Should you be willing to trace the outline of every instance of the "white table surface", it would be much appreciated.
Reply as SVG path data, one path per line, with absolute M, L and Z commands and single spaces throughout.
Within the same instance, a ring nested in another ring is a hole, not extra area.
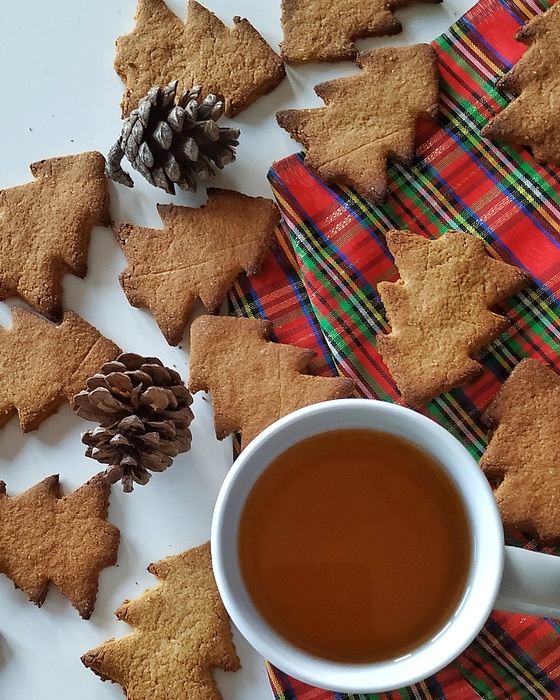
M 158 580 L 146 571 L 147 564 L 209 540 L 212 509 L 219 487 L 232 461 L 230 440 L 219 443 L 213 435 L 211 400 L 199 394 L 195 397 L 192 450 L 176 458 L 172 467 L 129 495 L 113 487 L 109 518 L 122 532 L 117 566 L 102 571 L 95 611 L 90 621 L 84 621 L 53 585 L 40 610 L 4 576 L 0 576 L 0 698 L 14 700 L 122 699 L 121 686 L 102 682 L 81 664 L 80 655 L 111 637 L 122 637 L 133 630 L 112 614 L 125 598 L 134 599 Z M 113 69 L 115 39 L 134 28 L 135 0 L 50 0 L 4 0 L 0 10 L 0 189 L 31 181 L 30 162 L 95 149 L 105 154 L 121 132 L 120 103 L 124 87 Z M 117 280 L 126 263 L 110 229 L 95 228 L 92 237 L 87 278 L 64 277 L 63 307 L 77 312 L 125 350 L 154 355 L 188 379 L 188 329 L 182 349 L 168 347 L 149 312 L 130 307 Z M 289 68 L 283 84 L 231 121 L 242 130 L 237 160 L 211 183 L 253 195 L 271 196 L 266 174 L 271 163 L 301 149 L 275 122 L 276 110 L 321 105 L 312 88 L 317 82 L 356 72 L 352 63 Z M 101 469 L 97 462 L 85 457 L 80 433 L 96 424 L 84 422 L 66 404 L 35 431 L 24 436 L 14 418 L 0 432 L 0 478 L 7 483 L 8 494 L 16 495 L 54 472 L 60 474 L 63 493 L 69 493 Z M 359 48 L 430 41 L 445 30 L 473 4 L 471 0 L 445 0 L 442 5 L 422 5 L 397 12 L 406 29 L 400 36 L 358 42 Z M 181 193 L 173 198 L 150 186 L 131 169 L 137 187 L 130 189 L 110 183 L 112 217 L 146 226 L 160 227 L 154 204 L 169 201 L 196 207 L 205 201 L 204 188 L 196 195 Z M 215 672 L 225 700 L 267 700 L 271 693 L 262 658 L 234 630 L 235 642 L 244 668 L 236 673 Z M 281 40 L 279 0 L 206 0 L 205 4 L 229 25 L 234 14 L 247 17 L 275 49 Z M 0 323 L 9 327 L 12 301 L 0 304 Z M 186 0 L 169 0 L 169 6 L 183 18 Z

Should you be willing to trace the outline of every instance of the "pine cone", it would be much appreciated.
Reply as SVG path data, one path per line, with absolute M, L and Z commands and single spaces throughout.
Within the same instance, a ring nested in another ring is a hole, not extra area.
M 124 121 L 119 139 L 110 150 L 107 159 L 106 176 L 120 183 L 133 188 L 133 181 L 120 165 L 123 156 L 127 157 L 133 167 L 153 185 L 175 195 L 175 185 L 186 191 L 196 192 L 197 179 L 205 180 L 216 174 L 212 162 L 219 170 L 235 160 L 235 148 L 238 144 L 239 129 L 219 127 L 216 122 L 223 115 L 224 103 L 211 93 L 199 102 L 201 86 L 197 86 L 182 93 L 176 103 L 176 92 L 178 81 L 172 81 L 163 90 L 158 86 L 153 87 Z
M 74 397 L 73 407 L 82 418 L 100 423 L 100 427 L 84 432 L 81 440 L 88 446 L 85 455 L 110 466 L 105 475 L 109 483 L 116 483 L 120 478 L 125 492 L 133 491 L 133 481 L 144 486 L 150 478 L 150 472 L 161 472 L 171 465 L 174 456 L 191 448 L 191 433 L 189 427 L 193 417 L 190 407 L 192 400 L 191 395 L 177 372 L 163 366 L 159 359 L 130 353 L 120 354 L 117 360 L 103 364 L 101 371 L 88 379 L 87 388 Z

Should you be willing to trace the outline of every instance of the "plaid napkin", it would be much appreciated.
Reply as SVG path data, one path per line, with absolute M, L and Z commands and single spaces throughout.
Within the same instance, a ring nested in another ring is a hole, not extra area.
M 395 279 L 396 272 L 384 241 L 385 230 L 404 227 L 434 238 L 449 229 L 457 229 L 482 237 L 503 260 L 527 269 L 534 279 L 532 286 L 500 305 L 499 311 L 509 317 L 513 326 L 482 352 L 481 361 L 486 371 L 472 387 L 442 395 L 421 409 L 455 435 L 478 460 L 486 448 L 486 435 L 480 421 L 481 413 L 521 357 L 532 356 L 560 369 L 560 168 L 536 164 L 528 150 L 485 141 L 479 132 L 491 115 L 505 107 L 509 98 L 494 88 L 496 79 L 519 59 L 525 48 L 513 39 L 518 27 L 548 7 L 546 0 L 482 0 L 433 44 L 438 52 L 442 87 L 439 123 L 421 125 L 414 167 L 389 166 L 390 193 L 386 204 L 375 208 L 349 189 L 327 188 L 306 169 L 301 155 L 294 155 L 274 165 L 268 176 L 284 218 L 261 274 L 251 279 L 240 277 L 230 296 L 230 314 L 271 318 L 279 341 L 313 349 L 318 353 L 312 368 L 315 373 L 339 373 L 354 379 L 361 395 L 401 403 L 392 378 L 376 350 L 375 335 L 388 327 L 375 285 L 382 279 Z M 457 660 L 436 675 L 409 688 L 385 694 L 364 696 L 334 693 L 310 687 L 268 665 L 272 689 L 277 699 L 322 700 L 369 698 L 490 699 L 560 698 L 560 622 L 495 611 L 477 638 Z M 507 532 L 508 543 L 537 548 L 518 532 Z

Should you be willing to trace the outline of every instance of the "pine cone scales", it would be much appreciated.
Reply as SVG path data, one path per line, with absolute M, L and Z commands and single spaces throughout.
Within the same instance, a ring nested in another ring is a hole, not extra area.
M 100 426 L 83 434 L 82 440 L 87 446 L 86 455 L 109 466 L 106 477 L 111 484 L 121 479 L 125 493 L 132 491 L 134 482 L 143 485 L 148 482 L 151 472 L 161 472 L 171 465 L 174 457 L 190 448 L 191 440 L 190 424 L 193 418 L 191 409 L 192 397 L 178 373 L 166 367 L 156 358 L 144 357 L 130 352 L 119 356 L 116 361 L 105 363 L 99 373 L 88 379 L 87 388 L 74 397 L 73 405 L 79 416 L 87 420 L 98 422 Z
M 201 85 L 184 92 L 176 101 L 177 81 L 173 81 L 163 89 L 158 86 L 153 87 L 124 122 L 119 139 L 108 153 L 106 171 L 108 177 L 129 187 L 133 187 L 133 181 L 120 165 L 122 159 L 125 155 L 132 166 L 152 184 L 171 194 L 175 194 L 175 185 L 186 191 L 196 192 L 197 179 L 204 180 L 216 174 L 213 165 L 220 169 L 235 160 L 235 148 L 238 144 L 239 129 L 219 127 L 216 122 L 223 115 L 224 103 L 214 95 L 208 95 L 200 102 Z

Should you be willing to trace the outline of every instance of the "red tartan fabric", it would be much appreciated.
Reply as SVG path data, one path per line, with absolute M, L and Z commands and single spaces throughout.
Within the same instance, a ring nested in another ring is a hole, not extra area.
M 459 438 L 478 460 L 486 448 L 486 434 L 479 417 L 512 369 L 522 357 L 532 356 L 560 370 L 560 167 L 536 164 L 528 150 L 485 141 L 479 131 L 491 115 L 504 107 L 510 99 L 495 89 L 495 82 L 526 50 L 513 38 L 520 25 L 548 7 L 547 0 L 482 0 L 434 44 L 438 52 L 441 81 L 441 114 L 437 124 L 422 124 L 417 143 L 418 158 L 411 168 L 390 165 L 388 204 L 375 208 L 347 189 L 327 188 L 306 169 L 299 154 L 274 165 L 268 177 L 284 218 L 262 272 L 253 278 L 240 277 L 230 296 L 230 313 L 272 319 L 277 340 L 316 350 L 313 372 L 326 374 L 338 372 L 355 379 L 361 395 L 402 403 L 394 382 L 376 350 L 375 336 L 388 328 L 375 285 L 382 279 L 394 279 L 396 273 L 383 236 L 389 228 L 408 228 L 432 238 L 453 227 L 483 238 L 498 257 L 529 270 L 534 285 L 498 307 L 511 321 L 513 326 L 479 357 L 486 371 L 474 385 L 439 397 L 421 409 Z M 313 688 L 269 666 L 270 683 L 277 700 L 426 699 L 446 700 L 560 698 L 560 626 L 556 621 L 495 611 L 471 646 L 453 663 L 434 676 L 411 687 L 377 695 L 349 695 Z M 537 547 L 517 532 L 506 533 L 510 544 Z

